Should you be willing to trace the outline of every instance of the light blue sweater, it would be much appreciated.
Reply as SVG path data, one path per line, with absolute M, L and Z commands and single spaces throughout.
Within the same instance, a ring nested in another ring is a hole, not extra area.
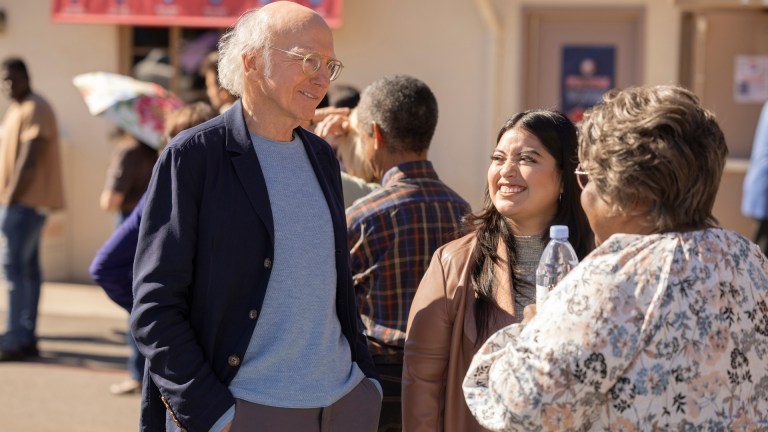
M 335 306 L 336 294 L 335 246 L 329 208 L 301 140 L 296 136 L 292 142 L 275 142 L 250 134 L 266 181 L 273 217 L 275 238 L 273 266 L 261 313 L 240 369 L 229 386 L 235 398 L 268 406 L 290 408 L 316 408 L 329 406 L 353 389 L 365 376 L 356 364 L 352 362 L 349 346 L 342 333 Z M 234 412 L 232 408 L 216 424 L 222 426 L 232 419 Z

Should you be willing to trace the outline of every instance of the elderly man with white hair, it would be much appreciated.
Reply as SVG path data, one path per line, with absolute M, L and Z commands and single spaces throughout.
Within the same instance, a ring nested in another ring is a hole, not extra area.
M 134 305 L 131 318 L 133 334 L 148 363 L 143 396 L 142 430 L 239 431 L 371 431 L 376 429 L 381 403 L 380 387 L 358 320 L 348 261 L 349 257 L 339 165 L 329 144 L 298 126 L 308 120 L 343 66 L 335 57 L 331 31 L 318 13 L 292 2 L 276 2 L 244 14 L 220 42 L 219 76 L 223 86 L 242 99 L 220 116 L 175 136 L 158 162 L 147 194 L 134 269 Z

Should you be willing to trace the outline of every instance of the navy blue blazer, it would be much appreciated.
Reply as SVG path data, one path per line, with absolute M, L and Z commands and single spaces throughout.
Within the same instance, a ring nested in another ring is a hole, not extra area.
M 134 303 L 131 316 L 131 329 L 141 352 L 147 358 L 148 378 L 144 383 L 141 430 L 154 432 L 164 430 L 166 409 L 170 411 L 182 427 L 190 431 L 207 431 L 235 401 L 227 387 L 237 372 L 259 317 L 274 258 L 274 230 L 270 203 L 263 174 L 243 118 L 242 106 L 239 102 L 224 114 L 179 134 L 169 144 L 157 162 L 147 193 L 134 266 Z M 375 378 L 376 374 L 361 327 L 349 267 L 349 254 L 339 166 L 333 151 L 325 141 L 297 127 L 295 132 L 301 139 L 329 206 L 334 231 L 337 279 L 336 309 L 343 333 L 349 342 L 352 360 L 357 363 L 366 376 Z M 285 317 L 289 319 L 308 319 L 304 317 Z

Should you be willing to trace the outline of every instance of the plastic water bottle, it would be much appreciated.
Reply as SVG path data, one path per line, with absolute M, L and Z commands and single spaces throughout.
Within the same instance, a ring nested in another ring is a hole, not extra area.
M 578 258 L 572 246 L 568 241 L 569 231 L 568 226 L 562 225 L 554 225 L 550 227 L 550 240 L 543 252 L 536 270 L 536 303 L 537 311 L 539 311 L 549 293 L 565 275 L 578 264 Z

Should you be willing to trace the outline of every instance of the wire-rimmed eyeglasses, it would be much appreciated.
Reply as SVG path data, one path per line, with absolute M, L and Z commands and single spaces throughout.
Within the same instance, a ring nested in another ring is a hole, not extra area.
M 302 61 L 302 70 L 306 76 L 310 76 L 318 72 L 323 64 L 324 57 L 318 53 L 314 52 L 305 55 L 271 46 L 269 48 L 285 53 L 293 57 L 294 59 Z M 336 59 L 328 58 L 325 64 L 328 70 L 330 82 L 338 78 L 343 67 L 343 63 Z
M 585 171 L 582 169 L 580 164 L 579 164 L 574 172 L 576 176 L 578 185 L 579 185 L 582 190 L 585 188 L 589 181 L 589 172 Z

